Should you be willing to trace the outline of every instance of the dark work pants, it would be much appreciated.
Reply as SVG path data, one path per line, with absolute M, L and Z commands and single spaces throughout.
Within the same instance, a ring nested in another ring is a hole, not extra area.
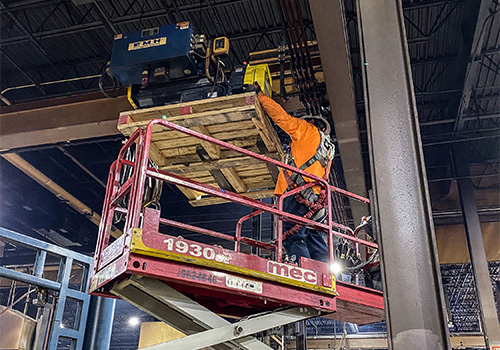
M 283 242 L 283 246 L 289 256 L 296 255 L 296 261 L 299 262 L 301 257 L 312 259 L 325 262 L 328 262 L 328 248 L 323 237 L 322 233 L 316 231 L 305 227 L 302 227 L 299 231 L 291 236 Z M 293 196 L 285 198 L 283 205 L 283 211 L 300 216 L 305 215 L 309 210 L 306 206 L 296 201 L 296 199 Z M 294 224 L 284 221 L 283 222 L 283 233 L 292 228 Z M 322 222 L 325 217 L 317 219 L 318 222 Z

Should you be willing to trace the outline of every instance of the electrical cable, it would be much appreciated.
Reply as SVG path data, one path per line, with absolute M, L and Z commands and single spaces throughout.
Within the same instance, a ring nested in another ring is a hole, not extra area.
M 212 43 L 210 42 L 207 48 L 207 51 L 205 59 L 205 74 L 207 78 L 210 82 L 214 82 L 214 78 L 210 75 L 210 65 L 211 49 L 211 45 Z
M 376 249 L 370 257 L 370 258 L 363 263 L 360 264 L 352 267 L 344 267 L 343 269 L 351 273 L 361 269 L 367 265 L 373 262 L 373 261 L 378 253 L 378 249 Z
M 98 82 L 99 89 L 103 95 L 107 98 L 115 98 L 118 96 L 112 96 L 107 93 L 104 88 L 103 79 L 106 75 L 110 77 L 112 77 L 111 78 L 113 82 L 111 93 L 115 91 L 117 86 L 117 81 L 115 76 L 111 74 L 107 74 L 107 73 L 105 70 L 101 75 Z
M 217 83 L 219 72 L 219 70 L 220 60 L 217 60 L 217 63 L 216 74 L 215 78 L 213 82 L 212 88 L 210 92 L 208 97 L 211 98 L 212 94 Z
M 195 51 L 193 51 L 194 54 L 201 58 L 206 59 L 207 57 L 208 56 L 204 56 Z

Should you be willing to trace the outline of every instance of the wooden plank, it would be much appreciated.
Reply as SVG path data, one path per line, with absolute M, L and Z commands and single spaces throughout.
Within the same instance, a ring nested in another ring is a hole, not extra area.
M 247 191 L 247 188 L 245 184 L 240 177 L 239 177 L 234 168 L 223 168 L 225 169 L 221 169 L 221 171 L 232 186 L 235 190 L 235 191 L 239 193 L 243 193 Z
M 247 94 L 242 94 L 226 96 L 213 99 L 207 99 L 163 106 L 159 107 L 154 107 L 122 113 L 133 117 L 135 121 L 155 119 L 164 115 L 168 118 L 178 116 L 181 114 L 181 108 L 187 106 L 191 107 L 192 114 L 205 112 L 216 111 L 221 109 L 237 107 L 246 105 L 247 97 L 254 96 L 254 93 L 245 93 Z
M 160 149 L 169 149 L 185 147 L 190 147 L 200 145 L 200 141 L 196 138 L 183 135 L 176 137 L 169 137 L 173 134 L 170 132 L 166 133 L 155 135 L 152 141 L 158 144 Z
M 247 190 L 246 186 L 233 168 L 225 168 L 220 170 L 224 176 L 234 189 L 238 193 L 246 192 Z M 207 152 L 212 159 L 219 159 L 226 158 L 219 147 L 208 142 L 200 140 L 200 142 L 203 147 Z M 211 136 L 207 129 L 203 126 L 199 126 L 197 127 L 192 127 L 196 129 L 195 130 L 208 136 Z
M 241 154 L 235 151 L 233 151 L 223 150 L 224 155 L 228 158 L 233 158 L 241 156 Z M 255 153 L 259 153 L 259 149 L 256 147 L 248 147 L 247 150 Z M 276 154 L 275 152 L 274 154 Z
M 211 170 L 214 170 L 212 169 L 211 169 L 203 171 L 190 173 L 188 174 L 183 174 L 183 177 L 194 180 L 202 182 L 209 181 L 213 181 Z
M 269 135 L 266 133 L 264 124 L 258 119 L 256 118 L 252 118 L 252 122 L 253 122 L 267 149 L 269 152 L 273 152 L 277 151 L 277 148 L 273 144 Z
M 135 125 L 139 123 L 132 123 L 128 124 L 118 124 L 117 129 L 124 135 L 128 137 L 129 137 L 140 127 L 141 129 L 145 129 L 149 123 L 142 123 L 145 125 Z M 159 133 L 167 130 L 166 128 L 160 125 L 155 125 L 152 130 L 152 134 Z
M 191 155 L 196 154 L 196 146 L 185 147 L 177 148 L 173 148 L 163 149 L 161 148 L 159 143 L 155 143 L 157 147 L 163 156 L 167 158 L 173 158 L 187 155 Z
M 266 165 L 256 165 L 252 168 L 253 167 L 242 167 L 238 168 L 237 172 L 240 177 L 245 178 L 254 176 L 258 176 L 264 174 L 269 174 L 268 169 Z
M 207 198 L 202 198 L 198 200 L 190 200 L 189 203 L 194 207 L 195 207 L 227 203 L 229 202 L 221 198 L 213 197 L 205 197 Z M 255 199 L 269 198 L 274 196 L 274 189 L 258 191 L 244 193 L 243 195 L 250 198 Z
M 272 181 L 260 183 L 246 184 L 248 191 L 253 191 L 267 189 L 274 189 L 275 185 L 275 182 L 271 180 Z M 247 193 L 243 193 L 244 196 Z
M 201 145 L 212 159 L 218 159 L 223 158 L 223 156 L 221 150 L 218 146 L 206 141 L 201 140 L 197 139 Z M 210 136 L 210 134 L 205 126 L 199 125 L 201 126 L 195 126 L 191 128 L 192 130 L 208 136 Z
M 186 155 L 173 158 L 168 158 L 167 160 L 173 165 L 196 163 L 201 162 L 201 158 L 197 155 L 199 154 L 192 154 L 190 155 Z M 222 154 L 224 155 L 224 158 L 236 158 L 240 156 L 241 154 L 237 152 L 233 151 L 230 151 L 222 150 Z M 258 152 L 257 148 L 255 147 L 249 147 L 248 150 L 254 152 Z M 208 161 L 204 162 L 207 164 L 212 164 Z
M 190 189 L 180 186 L 176 186 L 190 201 L 193 200 L 198 200 L 196 199 L 203 197 L 201 196 L 206 196 L 206 194 L 202 192 Z M 205 184 L 219 188 L 218 184 L 214 182 L 209 182 Z
M 267 182 L 268 183 L 273 183 L 271 175 L 269 173 L 264 175 L 249 177 L 250 178 L 245 178 L 242 180 L 246 183 L 244 184 L 259 184 Z
M 191 163 L 197 163 L 201 161 L 201 158 L 196 154 L 191 154 L 193 155 L 188 155 L 180 156 L 173 158 L 169 158 L 170 162 L 171 160 L 172 165 L 180 165 L 185 164 L 183 165 L 188 165 Z M 209 162 L 204 162 L 207 163 Z
M 209 133 L 211 134 L 230 131 L 239 130 L 251 129 L 254 128 L 254 123 L 250 120 L 242 120 L 244 121 L 240 121 L 228 123 L 224 123 L 211 125 L 207 125 L 206 127 Z
M 262 164 L 262 161 L 246 156 L 237 157 L 228 159 L 223 159 L 216 161 L 199 162 L 186 165 L 182 164 L 160 167 L 160 171 L 161 170 L 175 174 L 183 174 L 214 169 L 232 168 L 242 166 L 248 166 L 254 164 Z M 265 154 L 268 158 L 276 159 L 280 157 L 273 153 Z
M 221 110 L 216 113 L 213 111 L 201 113 L 167 117 L 167 120 L 178 125 L 189 128 L 193 126 L 197 126 L 202 125 L 206 126 L 218 124 L 230 123 L 249 120 L 256 115 L 255 110 L 255 106 L 249 105 L 250 106 L 239 107 L 235 107 Z M 128 122 L 124 123 L 119 123 L 117 127 L 122 133 L 126 132 L 130 134 L 134 132 L 138 128 L 145 129 L 151 120 L 156 119 L 163 119 L 161 114 L 156 115 L 144 120 L 141 118 L 137 121 L 138 116 L 134 115 L 124 114 L 120 117 Z M 131 112 L 123 112 L 126 113 L 133 113 Z
M 284 158 L 284 154 L 282 148 L 280 147 L 281 143 L 272 125 L 260 104 L 259 100 L 256 98 L 256 109 L 255 109 L 258 119 L 252 119 L 256 126 L 259 130 L 261 136 L 266 146 L 270 152 L 277 151 Z
M 173 157 L 191 154 L 196 154 L 196 145 L 188 146 L 177 148 L 170 148 L 170 144 L 169 141 L 157 141 L 159 142 L 154 142 L 163 155 L 168 158 Z M 242 139 L 232 140 L 231 143 L 232 145 L 243 148 L 247 148 L 255 146 L 259 137 L 256 135 L 250 137 Z
M 153 118 L 163 118 L 178 125 L 246 149 L 256 153 L 265 153 L 274 159 L 280 159 L 281 149 L 279 140 L 260 104 L 253 93 L 246 94 L 145 109 L 121 113 L 118 129 L 124 134 L 129 136 L 138 128 L 145 128 Z M 273 178 L 268 166 L 250 157 L 246 157 L 237 152 L 225 149 L 207 142 L 161 126 L 153 126 L 151 156 L 155 162 L 159 163 L 162 170 L 176 174 L 181 174 L 192 180 L 211 185 L 216 181 L 225 188 L 232 186 L 237 193 L 246 193 L 250 189 L 261 189 L 274 187 Z M 190 200 L 198 203 L 215 203 L 214 199 L 204 198 L 196 200 L 201 194 L 195 191 L 180 189 Z M 203 162 L 196 151 L 200 145 L 212 160 Z M 253 191 L 251 197 L 263 198 L 259 191 Z M 246 167 L 245 179 L 240 174 L 240 167 Z
M 212 138 L 213 137 L 220 140 L 228 142 L 234 139 L 239 139 L 245 137 L 253 136 L 259 134 L 258 130 L 254 129 L 247 129 L 243 130 L 237 130 L 225 132 L 216 133 L 212 134 Z
M 160 167 L 162 166 L 171 165 L 172 163 L 167 158 L 163 157 L 160 151 L 154 143 L 150 143 L 150 145 L 149 158 Z
M 163 166 L 171 165 L 173 163 L 163 156 L 162 155 L 160 151 L 155 144 L 153 141 L 150 145 L 149 157 L 154 163 L 160 167 Z M 129 135 L 124 135 L 127 136 L 131 136 Z
M 211 176 L 210 171 L 208 170 L 204 170 L 202 171 L 195 172 L 189 173 L 185 173 L 184 172 L 183 177 L 186 177 L 190 179 L 194 179 L 203 178 Z
M 189 136 L 171 137 L 169 136 L 174 135 L 170 132 L 167 134 L 153 134 L 152 141 L 157 144 L 159 149 L 169 149 L 195 146 L 200 144 L 200 140 Z M 249 145 L 256 146 L 258 133 L 255 129 L 249 132 L 242 133 L 235 131 L 226 134 L 224 133 L 219 133 L 211 136 L 218 136 L 221 140 L 239 147 L 251 146 Z M 250 144 L 250 141 L 256 141 Z

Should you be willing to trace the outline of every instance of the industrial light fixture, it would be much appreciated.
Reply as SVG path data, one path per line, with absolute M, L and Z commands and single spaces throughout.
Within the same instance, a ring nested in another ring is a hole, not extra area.
M 342 267 L 339 263 L 335 262 L 331 264 L 330 268 L 331 272 L 335 275 L 337 275 L 342 271 Z
M 136 326 L 140 323 L 140 319 L 137 317 L 130 317 L 128 321 L 128 323 L 129 325 L 134 327 Z

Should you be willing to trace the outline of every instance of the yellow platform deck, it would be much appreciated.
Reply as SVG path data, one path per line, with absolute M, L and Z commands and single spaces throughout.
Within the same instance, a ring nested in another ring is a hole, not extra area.
M 145 128 L 151 120 L 160 118 L 237 146 L 282 161 L 283 152 L 277 135 L 254 93 L 246 93 L 209 99 L 124 112 L 120 114 L 118 128 L 122 134 L 128 137 L 138 128 Z M 156 125 L 153 129 L 150 157 L 162 170 L 183 176 L 187 178 L 236 192 L 255 199 L 271 197 L 278 174 L 278 169 L 233 151 L 227 150 L 181 133 Z M 180 187 L 192 206 L 199 206 L 223 203 L 222 199 L 205 196 L 201 193 Z M 209 156 L 210 160 L 202 160 L 200 152 Z

